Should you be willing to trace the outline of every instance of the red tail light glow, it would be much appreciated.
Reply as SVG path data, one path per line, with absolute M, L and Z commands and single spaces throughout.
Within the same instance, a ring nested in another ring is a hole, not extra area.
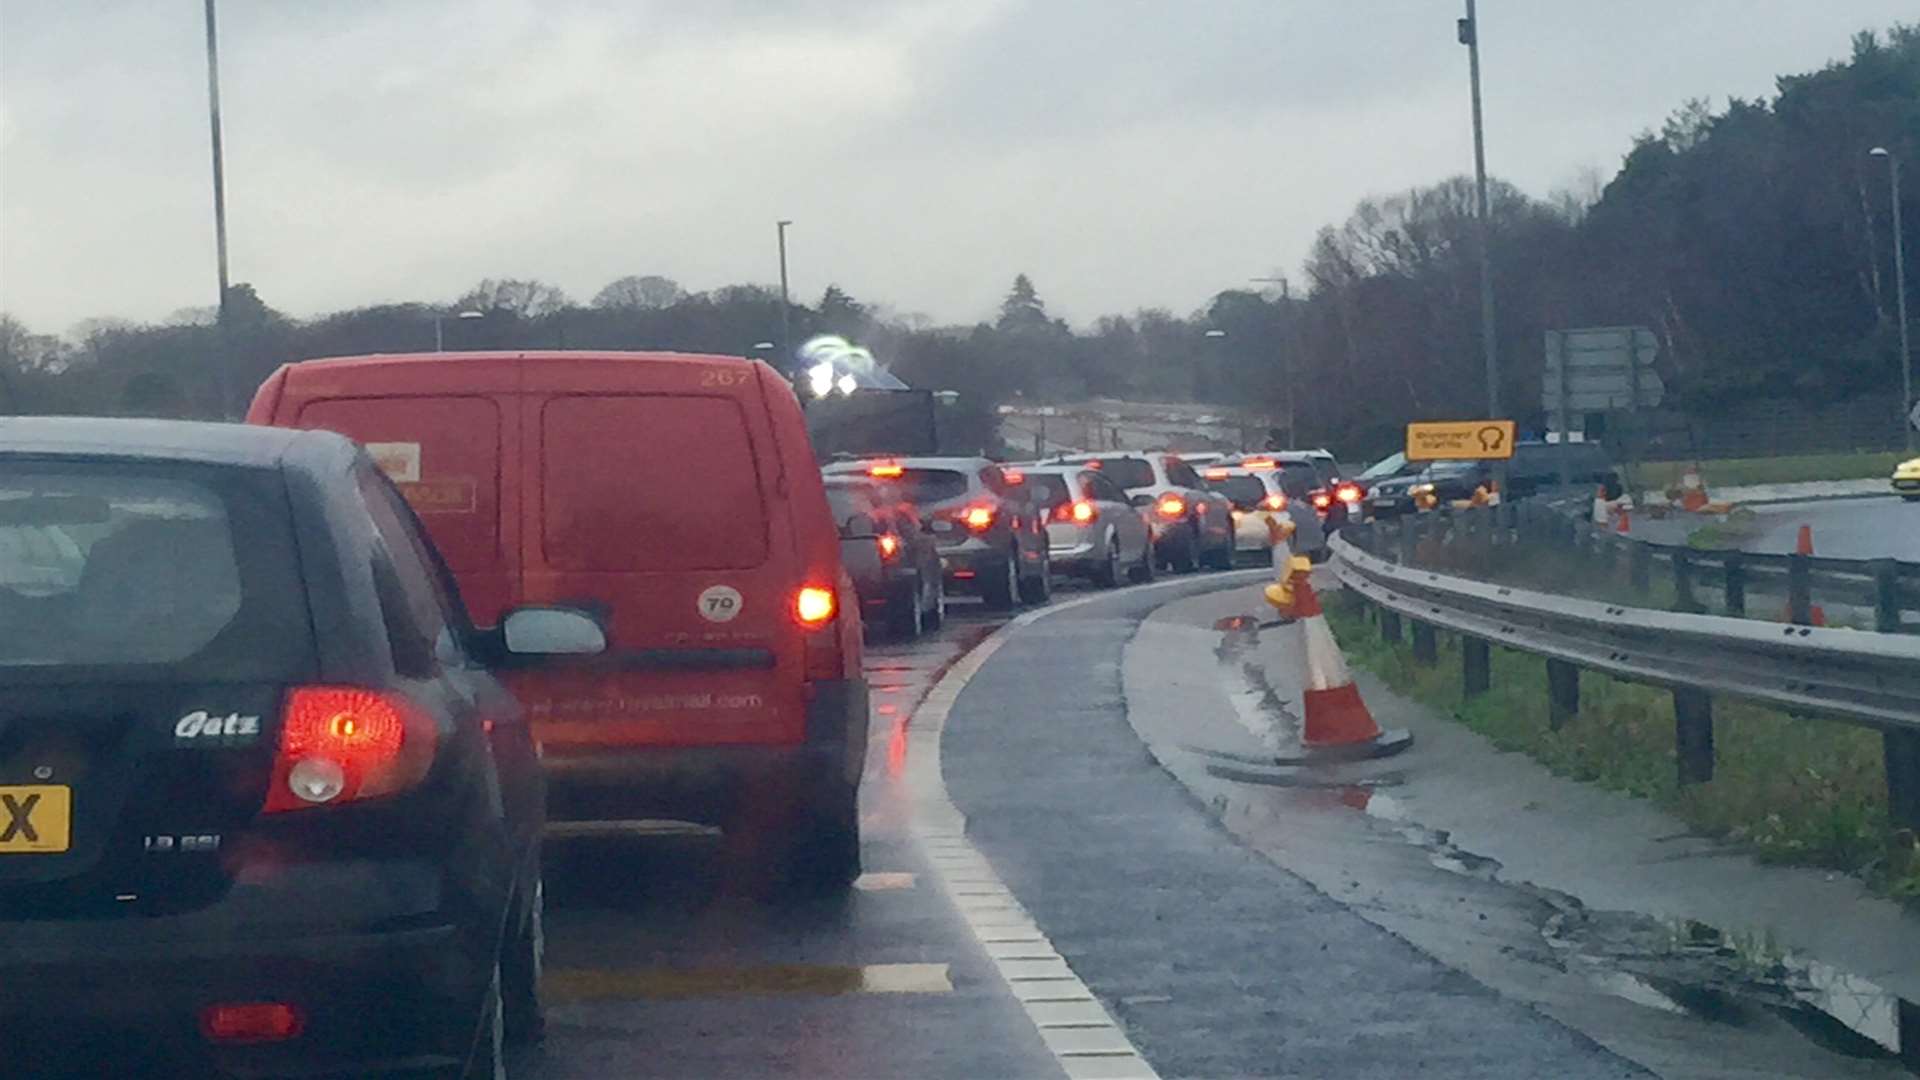
M 1282 493 L 1272 493 L 1262 499 L 1261 506 L 1265 509 L 1273 511 L 1284 511 L 1288 504 L 1286 495 Z
M 1350 504 L 1359 502 L 1362 496 L 1362 490 L 1354 483 L 1342 483 L 1337 488 L 1335 494 L 1340 501 Z
M 1317 510 L 1324 511 L 1330 507 L 1334 496 L 1323 490 L 1316 490 L 1310 494 L 1312 503 Z
M 878 546 L 883 559 L 890 560 L 897 556 L 900 549 L 900 541 L 898 536 L 891 534 L 883 534 L 877 538 Z
M 818 628 L 833 619 L 837 609 L 836 597 L 832 590 L 815 586 L 804 586 L 797 591 L 793 610 L 795 617 L 802 626 L 809 628 Z
M 420 782 L 430 768 L 439 736 L 434 721 L 398 695 L 350 687 L 296 687 L 288 695 L 283 711 L 280 741 L 264 813 L 295 811 L 392 794 Z
M 304 1028 L 304 1016 L 289 1003 L 248 1003 L 217 1004 L 205 1007 L 200 1014 L 200 1030 L 207 1041 L 229 1045 L 288 1041 L 298 1036 Z
M 1098 517 L 1098 509 L 1091 503 L 1083 500 L 1060 505 L 1055 512 L 1056 520 L 1083 525 L 1094 522 Z
M 994 521 L 996 512 L 993 507 L 984 505 L 976 505 L 967 508 L 961 516 L 962 523 L 971 530 L 978 532 L 990 529 Z
M 1161 516 L 1169 518 L 1177 518 L 1183 516 L 1186 510 L 1186 503 L 1180 496 L 1171 494 L 1160 497 L 1156 504 L 1156 510 Z
M 1205 470 L 1203 475 L 1208 479 L 1224 479 L 1228 478 L 1230 474 L 1228 469 L 1224 467 L 1213 467 Z

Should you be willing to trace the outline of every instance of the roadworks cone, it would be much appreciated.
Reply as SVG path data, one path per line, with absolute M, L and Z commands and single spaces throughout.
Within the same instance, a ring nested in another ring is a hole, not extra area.
M 1616 518 L 1616 532 L 1620 534 L 1630 534 L 1632 529 L 1631 522 L 1631 510 L 1623 505 L 1618 511 Z
M 1405 750 L 1413 740 L 1407 731 L 1382 732 L 1364 703 L 1338 645 L 1329 628 L 1307 573 L 1298 573 L 1290 581 L 1294 614 L 1300 628 L 1303 663 L 1303 727 L 1301 740 L 1307 760 L 1335 760 L 1383 757 Z
M 1805 556 L 1812 556 L 1814 552 L 1813 538 L 1811 526 L 1807 524 L 1802 524 L 1798 531 L 1796 546 L 1796 553 Z
M 1694 512 L 1704 511 L 1710 502 L 1710 498 L 1700 472 L 1699 464 L 1695 463 L 1688 466 L 1681 476 L 1681 495 L 1680 502 L 1683 509 Z

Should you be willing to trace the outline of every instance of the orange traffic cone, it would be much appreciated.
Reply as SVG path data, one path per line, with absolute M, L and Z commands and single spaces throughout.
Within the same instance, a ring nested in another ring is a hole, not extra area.
M 1696 512 L 1704 510 L 1710 501 L 1698 464 L 1694 463 L 1688 466 L 1681 476 L 1681 504 L 1684 510 Z
M 1400 752 L 1412 744 L 1412 735 L 1405 731 L 1382 732 L 1364 702 L 1329 626 L 1307 574 L 1301 573 L 1291 582 L 1294 602 L 1293 610 L 1301 630 L 1303 661 L 1303 722 L 1302 743 L 1308 760 L 1346 759 L 1380 757 Z
M 1796 553 L 1805 556 L 1810 556 L 1814 554 L 1814 550 L 1811 526 L 1803 523 L 1799 528 L 1796 546 Z
M 1616 520 L 1616 532 L 1620 534 L 1630 534 L 1632 530 L 1631 521 L 1631 510 L 1624 506 L 1619 509 Z

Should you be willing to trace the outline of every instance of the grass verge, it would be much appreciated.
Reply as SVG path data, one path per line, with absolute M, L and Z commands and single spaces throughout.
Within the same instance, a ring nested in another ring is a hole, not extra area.
M 1890 477 L 1895 465 L 1911 456 L 1897 451 L 1710 460 L 1701 462 L 1702 477 L 1709 487 L 1836 480 Z M 1653 490 L 1662 490 L 1676 483 L 1689 462 L 1647 462 L 1638 466 L 1638 480 Z
M 1920 837 L 1892 828 L 1887 813 L 1882 739 L 1877 732 L 1838 723 L 1798 720 L 1780 712 L 1729 700 L 1716 701 L 1714 732 L 1717 761 L 1714 781 L 1682 787 L 1677 781 L 1672 700 L 1668 692 L 1589 673 L 1582 677 L 1580 714 L 1555 732 L 1546 721 L 1544 664 L 1528 654 L 1495 648 L 1491 691 L 1469 701 L 1462 693 L 1458 639 L 1441 634 L 1439 662 L 1429 667 L 1414 662 L 1409 647 L 1382 641 L 1358 598 L 1344 591 L 1327 597 L 1326 615 L 1349 660 L 1381 677 L 1396 692 L 1448 713 L 1504 750 L 1524 751 L 1560 775 L 1653 801 L 1704 833 L 1751 849 L 1761 860 L 1832 868 L 1858 875 L 1877 891 L 1920 908 Z

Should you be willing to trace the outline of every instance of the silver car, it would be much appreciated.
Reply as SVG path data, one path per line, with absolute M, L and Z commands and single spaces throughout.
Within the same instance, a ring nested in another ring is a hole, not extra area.
M 1054 571 L 1085 577 L 1104 587 L 1115 587 L 1125 580 L 1144 583 L 1154 578 L 1153 537 L 1144 511 L 1130 504 L 1127 493 L 1099 471 L 1075 465 L 1034 465 L 1020 467 L 1036 504 L 1045 507 L 1050 559 Z

